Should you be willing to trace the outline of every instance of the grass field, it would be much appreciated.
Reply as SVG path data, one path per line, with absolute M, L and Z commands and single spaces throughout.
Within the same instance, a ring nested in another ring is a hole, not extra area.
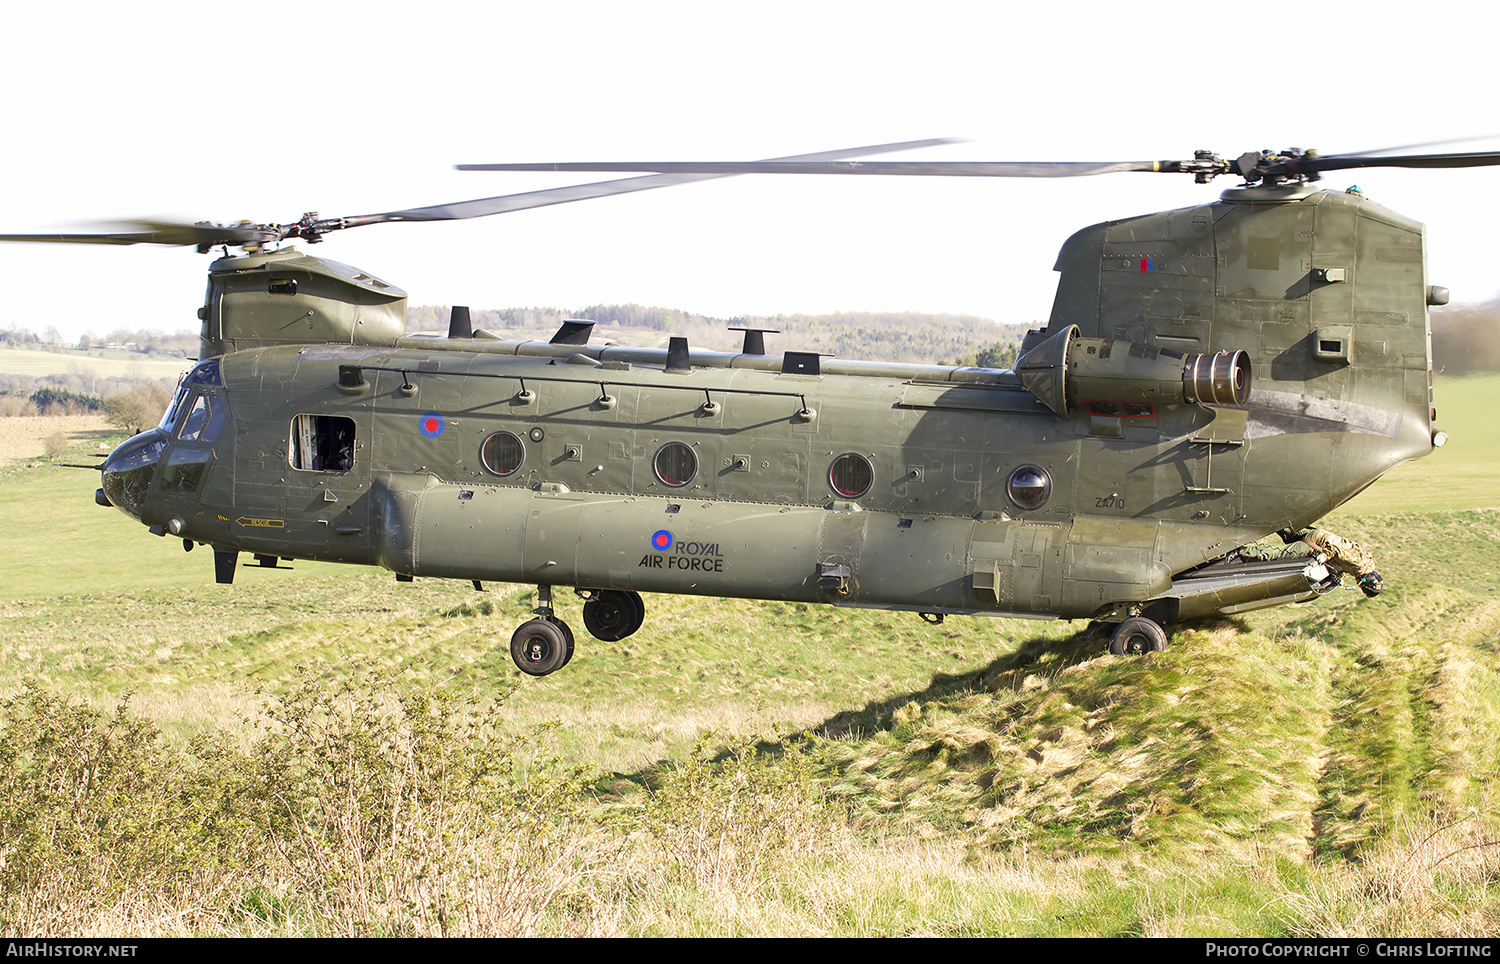
M 1460 509 L 1500 506 L 1500 424 L 1489 414 L 1500 394 L 1500 375 L 1477 375 L 1458 378 L 1438 377 L 1434 389 L 1439 428 L 1449 433 L 1450 442 L 1427 458 L 1394 470 L 1344 507 L 1343 512 L 1367 513 L 1435 509 Z
M 1353 592 L 1173 632 L 1169 652 L 1144 659 L 1109 658 L 1077 625 L 952 617 L 938 628 L 906 615 L 730 600 L 650 596 L 646 629 L 619 644 L 583 639 L 568 670 L 536 680 L 514 670 L 504 643 L 531 603 L 527 590 L 430 580 L 398 585 L 388 573 L 298 562 L 291 572 L 242 567 L 233 587 L 212 583 L 212 560 L 92 502 L 97 474 L 19 461 L 0 469 L 0 685 L 11 735 L 75 719 L 42 698 L 75 698 L 105 715 L 77 719 L 77 746 L 135 747 L 152 766 L 100 768 L 100 810 L 35 802 L 48 780 L 11 781 L 0 796 L 0 918 L 12 933 L 876 935 L 1491 935 L 1499 931 L 1500 603 L 1494 600 L 1500 532 L 1500 426 L 1484 415 L 1500 376 L 1438 381 L 1437 405 L 1452 442 L 1429 459 L 1400 468 L 1333 515 L 1332 524 L 1377 553 L 1389 590 L 1373 601 Z M 0 738 L 0 770 L 51 774 L 62 763 L 16 738 Z M 52 849 L 19 845 L 26 816 L 72 813 Z M 492 706 L 485 735 L 428 732 L 464 721 L 462 700 Z M 97 430 L 81 430 L 70 462 L 98 449 Z

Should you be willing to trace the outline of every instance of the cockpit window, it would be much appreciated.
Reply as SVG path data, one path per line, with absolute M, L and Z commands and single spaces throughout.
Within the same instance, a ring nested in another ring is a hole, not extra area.
M 198 441 L 209 443 L 214 441 L 225 419 L 224 406 L 221 401 L 208 395 L 199 395 L 194 401 L 183 422 L 179 439 L 183 441 Z
M 157 463 L 166 446 L 166 437 L 156 433 L 145 433 L 136 441 L 123 445 L 111 455 L 104 472 L 104 488 L 107 501 L 139 519 L 149 489 L 157 470 Z
M 180 386 L 158 426 L 170 434 L 174 429 L 186 398 L 190 390 L 185 386 Z
M 292 423 L 289 450 L 289 460 L 293 468 L 312 471 L 347 472 L 353 467 L 354 455 L 355 425 L 352 419 L 340 416 L 323 416 L 304 414 L 295 417 Z
M 184 384 L 191 385 L 195 384 L 210 385 L 222 385 L 220 370 L 220 360 L 216 358 L 199 362 L 187 375 L 184 380 Z

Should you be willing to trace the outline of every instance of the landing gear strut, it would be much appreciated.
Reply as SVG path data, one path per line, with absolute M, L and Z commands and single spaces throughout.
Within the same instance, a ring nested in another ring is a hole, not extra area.
M 575 643 L 573 632 L 565 622 L 555 616 L 551 604 L 551 586 L 538 586 L 538 605 L 534 611 L 538 617 L 522 624 L 513 634 L 510 645 L 512 658 L 517 667 L 529 675 L 545 676 L 567 665 L 574 653 Z
M 553 612 L 551 586 L 541 585 L 538 589 L 538 605 L 533 611 L 537 617 L 522 624 L 511 638 L 511 655 L 517 667 L 529 675 L 545 676 L 567 665 L 574 653 L 575 641 L 571 628 Z M 596 638 L 611 642 L 621 640 L 635 633 L 643 625 L 645 609 L 641 595 L 632 591 L 578 589 L 577 593 L 584 598 L 583 618 L 586 628 Z

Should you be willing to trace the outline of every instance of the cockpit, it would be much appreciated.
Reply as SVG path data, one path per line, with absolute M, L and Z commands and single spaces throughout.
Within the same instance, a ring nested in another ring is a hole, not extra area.
M 137 435 L 118 446 L 102 466 L 103 484 L 98 498 L 143 521 L 147 498 L 153 493 L 163 497 L 191 498 L 197 494 L 214 459 L 214 445 L 228 419 L 228 405 L 223 393 L 219 358 L 198 363 L 182 380 L 159 425 Z

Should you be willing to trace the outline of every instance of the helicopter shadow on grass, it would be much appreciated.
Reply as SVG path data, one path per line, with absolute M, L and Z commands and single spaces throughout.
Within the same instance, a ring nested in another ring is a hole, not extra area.
M 868 738 L 899 725 L 898 711 L 911 704 L 939 703 L 982 692 L 1019 692 L 1025 680 L 1038 673 L 1050 676 L 1108 654 L 1106 636 L 1090 626 L 1062 639 L 1038 635 L 1022 642 L 1014 651 L 999 657 L 980 669 L 958 674 L 936 673 L 924 688 L 870 701 L 862 708 L 840 711 L 821 722 L 783 733 L 779 737 L 721 747 L 700 758 L 709 764 L 721 764 L 749 752 L 772 762 L 790 753 L 811 749 L 821 741 L 855 741 Z M 660 781 L 664 768 L 677 765 L 661 761 L 629 774 L 613 774 L 610 780 L 652 787 Z
M 1023 641 L 1016 649 L 971 672 L 954 674 L 936 673 L 924 688 L 871 701 L 860 708 L 837 712 L 824 721 L 751 742 L 737 742 L 710 749 L 711 735 L 705 736 L 691 765 L 721 766 L 751 754 L 773 765 L 788 755 L 810 752 L 817 755 L 820 746 L 866 740 L 902 725 L 904 715 L 900 712 L 905 706 L 956 702 L 978 694 L 991 693 L 1003 700 L 1023 692 L 1027 681 L 1039 676 L 1051 679 L 1070 669 L 1101 659 L 1141 660 L 1141 656 L 1110 657 L 1106 625 L 1092 624 L 1066 637 L 1035 636 Z M 667 774 L 683 765 L 678 762 L 662 760 L 630 773 L 610 773 L 599 782 L 597 789 L 607 796 L 614 796 L 630 787 L 654 789 L 660 786 Z M 1243 634 L 1255 631 L 1243 618 L 1216 616 L 1175 624 L 1171 635 L 1228 629 Z
M 910 704 L 941 703 L 977 693 L 1021 693 L 1027 680 L 1037 676 L 1052 678 L 1070 668 L 1108 657 L 1108 624 L 1093 623 L 1065 638 L 1038 636 L 1023 641 L 1014 651 L 999 657 L 978 670 L 957 674 L 936 673 L 925 688 L 869 702 L 861 709 L 841 711 L 822 722 L 788 734 L 777 741 L 762 740 L 754 745 L 756 752 L 767 755 L 781 754 L 790 746 L 807 747 L 817 740 L 855 741 L 868 738 L 899 725 L 898 711 Z M 1243 634 L 1252 630 L 1243 620 L 1232 617 L 1212 617 L 1175 623 L 1171 636 L 1183 631 L 1231 628 Z M 720 760 L 734 753 L 726 749 L 715 758 Z M 1113 657 L 1139 661 L 1141 656 Z

